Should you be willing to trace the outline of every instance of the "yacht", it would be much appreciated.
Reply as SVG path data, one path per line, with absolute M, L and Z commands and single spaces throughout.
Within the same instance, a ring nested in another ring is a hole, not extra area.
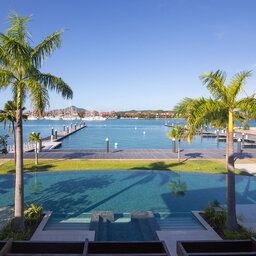
M 103 121 L 107 119 L 101 116 L 87 116 L 83 118 L 82 119 L 82 120 L 87 121 Z

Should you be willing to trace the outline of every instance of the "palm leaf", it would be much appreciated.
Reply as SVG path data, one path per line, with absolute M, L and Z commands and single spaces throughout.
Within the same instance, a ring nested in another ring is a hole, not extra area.
M 50 35 L 38 45 L 34 48 L 31 54 L 32 62 L 36 67 L 40 67 L 43 62 L 45 61 L 46 57 L 50 57 L 55 49 L 60 47 L 62 43 L 62 36 L 63 30 L 60 30 Z

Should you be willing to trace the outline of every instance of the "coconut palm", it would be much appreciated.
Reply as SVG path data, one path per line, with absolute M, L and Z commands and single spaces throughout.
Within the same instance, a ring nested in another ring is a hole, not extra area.
M 243 89 L 247 78 L 251 76 L 251 71 L 241 72 L 234 75 L 228 84 L 226 84 L 226 74 L 219 70 L 218 71 L 205 73 L 200 78 L 211 94 L 213 98 L 207 99 L 202 98 L 188 101 L 189 100 L 183 100 L 176 108 L 176 110 L 185 111 L 189 114 L 187 119 L 188 131 L 188 136 L 193 136 L 196 132 L 196 130 L 206 123 L 214 122 L 221 126 L 227 126 L 228 130 L 226 145 L 226 158 L 228 174 L 227 183 L 227 217 L 226 224 L 227 228 L 233 230 L 238 227 L 236 215 L 235 192 L 235 179 L 234 156 L 233 129 L 235 119 L 240 120 L 245 111 L 249 112 L 255 115 L 256 107 L 256 100 L 253 95 L 239 100 L 237 99 L 239 94 Z
M 36 133 L 32 132 L 33 133 L 30 133 L 28 140 L 31 141 L 33 141 L 35 144 L 35 164 L 38 165 L 38 147 L 37 147 L 40 142 L 41 142 L 40 133 Z
M 16 163 L 16 142 L 15 133 L 16 117 L 17 105 L 15 101 L 7 101 L 9 102 L 5 103 L 4 108 L 3 110 L 0 110 L 0 122 L 3 122 L 4 124 L 4 130 L 6 126 L 6 122 L 10 122 L 11 126 L 12 126 L 11 133 L 13 136 L 14 151 L 14 155 L 15 165 Z M 22 115 L 22 119 L 24 120 L 27 120 L 27 115 Z M 23 106 L 22 111 L 26 109 Z M 8 132 L 10 132 L 10 124 L 9 127 Z
M 7 154 L 7 141 L 8 135 L 0 135 L 0 150 L 1 154 Z
M 166 135 L 171 139 L 177 139 L 178 141 L 178 162 L 180 162 L 180 143 L 182 138 L 184 138 L 186 130 L 184 126 L 182 125 L 177 125 L 172 128 L 172 130 Z
M 24 195 L 23 172 L 23 156 L 22 107 L 24 103 L 24 99 L 28 95 L 32 98 L 32 102 L 38 102 L 38 96 L 36 92 L 40 90 L 42 85 L 46 89 L 54 90 L 59 93 L 65 98 L 72 98 L 73 94 L 71 89 L 62 79 L 47 73 L 41 73 L 39 69 L 47 57 L 51 56 L 54 50 L 61 46 L 63 29 L 50 35 L 36 46 L 31 46 L 31 36 L 27 29 L 30 20 L 30 16 L 21 17 L 16 13 L 14 13 L 9 15 L 8 19 L 10 27 L 5 34 L 0 33 L 0 89 L 10 87 L 16 92 L 17 96 L 16 100 L 17 104 L 16 121 L 16 173 L 14 225 L 16 230 L 24 230 Z

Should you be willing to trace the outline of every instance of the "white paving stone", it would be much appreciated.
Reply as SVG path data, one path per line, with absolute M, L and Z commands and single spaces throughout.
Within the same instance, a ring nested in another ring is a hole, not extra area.
M 255 176 L 256 176 L 256 164 L 235 164 L 235 168 L 236 168 L 249 173 Z
M 246 228 L 251 231 L 256 232 L 256 204 L 239 204 L 237 205 L 236 206 L 236 211 L 237 215 L 238 223 Z

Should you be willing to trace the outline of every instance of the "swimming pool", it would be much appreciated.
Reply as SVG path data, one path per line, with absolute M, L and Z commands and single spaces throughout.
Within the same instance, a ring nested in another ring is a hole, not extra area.
M 192 210 L 202 210 L 211 201 L 217 200 L 222 204 L 226 202 L 226 175 L 220 174 L 206 174 L 186 172 L 159 171 L 131 170 L 93 170 L 89 171 L 40 172 L 35 177 L 35 173 L 24 173 L 25 195 L 25 203 L 36 202 L 43 205 L 44 210 L 51 210 L 55 214 L 72 214 L 77 217 L 95 211 L 113 211 L 116 213 L 128 213 L 132 211 L 151 211 L 154 213 L 172 213 L 189 212 Z M 256 203 L 256 178 L 251 176 L 236 176 L 236 195 L 237 203 L 242 204 Z M 0 175 L 0 207 L 14 204 L 14 175 Z
M 72 171 L 54 172 L 24 173 L 25 199 L 26 203 L 36 202 L 44 207 L 45 211 L 54 211 L 44 230 L 91 230 L 91 215 L 98 211 L 113 211 L 113 221 L 99 223 L 97 240 L 156 240 L 154 229 L 148 230 L 149 225 L 131 216 L 132 212 L 149 211 L 153 214 L 158 230 L 189 229 L 205 229 L 191 213 L 192 210 L 203 210 L 210 201 L 216 200 L 225 205 L 226 185 L 226 175 L 218 174 L 203 174 L 197 173 L 148 170 L 90 170 L 86 171 Z M 256 177 L 248 176 L 236 176 L 236 195 L 237 203 L 242 204 L 256 203 Z M 14 204 L 14 175 L 0 175 L 0 207 Z

